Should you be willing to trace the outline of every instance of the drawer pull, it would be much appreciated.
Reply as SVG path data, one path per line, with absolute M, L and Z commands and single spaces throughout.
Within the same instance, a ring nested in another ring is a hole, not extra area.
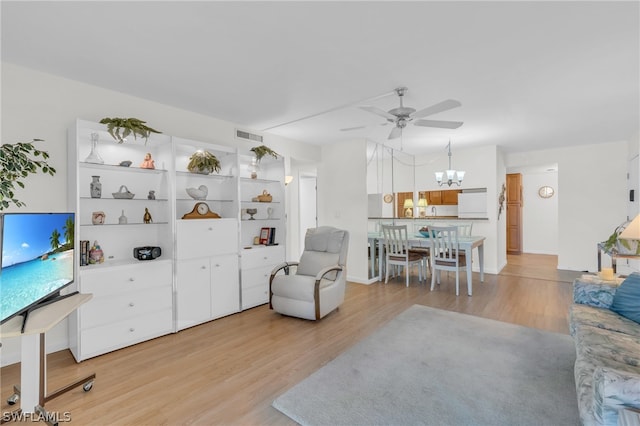
M 130 307 L 134 307 L 136 305 L 132 302 L 130 302 L 129 305 Z
M 220 267 L 220 264 L 215 264 L 215 267 Z
M 209 231 L 213 231 L 213 228 L 211 227 L 208 228 Z
M 202 270 L 206 269 L 206 266 L 202 265 L 204 266 L 201 266 L 201 269 L 204 269 Z
M 129 280 L 130 282 L 134 282 L 135 280 L 135 278 L 134 277 L 130 277 Z
M 130 328 L 129 330 L 130 332 L 134 332 L 135 330 L 135 328 Z
M 266 256 L 262 258 L 265 260 L 268 260 L 268 257 Z

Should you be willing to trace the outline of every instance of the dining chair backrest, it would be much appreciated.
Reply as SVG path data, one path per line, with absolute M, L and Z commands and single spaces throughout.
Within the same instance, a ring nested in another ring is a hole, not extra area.
M 408 242 L 407 225 L 383 225 L 382 228 L 386 253 L 391 256 L 406 256 L 408 248 Z
M 458 230 L 458 234 L 461 236 L 471 236 L 472 234 L 473 222 L 461 222 L 457 224 Z
M 450 264 L 454 266 L 458 264 L 458 249 L 459 245 L 458 240 L 458 226 L 434 226 L 429 229 L 433 232 L 430 239 L 432 247 L 431 255 L 435 264 L 441 263 Z

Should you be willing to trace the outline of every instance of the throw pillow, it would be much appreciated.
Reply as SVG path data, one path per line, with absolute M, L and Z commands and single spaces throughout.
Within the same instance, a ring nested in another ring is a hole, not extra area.
M 617 289 L 613 298 L 613 302 L 610 309 L 624 317 L 636 322 L 640 323 L 640 273 L 633 273 L 626 278 Z

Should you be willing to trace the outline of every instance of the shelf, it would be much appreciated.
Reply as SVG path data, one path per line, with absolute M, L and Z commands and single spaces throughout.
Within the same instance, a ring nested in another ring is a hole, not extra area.
M 280 180 L 268 179 L 261 179 L 259 178 L 255 179 L 244 177 L 239 178 L 242 182 L 255 183 L 281 183 L 281 181 Z
M 91 163 L 79 162 L 79 167 L 89 169 L 117 171 L 120 172 L 145 173 L 152 174 L 160 174 L 168 172 L 164 169 L 148 169 L 137 167 L 128 167 L 116 165 L 111 165 Z
M 242 222 L 263 221 L 278 221 L 281 219 L 279 218 L 255 218 L 253 219 L 241 219 Z
M 194 173 L 186 171 L 177 171 L 175 175 L 180 176 L 198 178 L 202 178 L 216 180 L 226 180 L 234 178 L 234 176 L 230 175 L 208 174 L 210 175 Z
M 80 224 L 81 227 L 94 227 L 98 228 L 103 227 L 109 227 L 118 226 L 122 227 L 129 226 L 135 226 L 142 225 L 146 226 L 153 225 L 166 225 L 169 223 L 165 221 L 166 222 L 152 222 L 150 223 L 136 222 L 124 224 L 114 223 L 107 223 L 99 225 L 87 224 Z
M 164 258 L 160 257 L 152 260 L 144 260 L 142 261 L 132 257 L 130 259 L 122 260 L 111 260 L 107 257 L 103 263 L 95 264 L 83 265 L 79 266 L 81 272 L 92 270 L 102 269 L 106 268 L 117 267 L 132 265 L 138 265 L 143 262 L 145 263 L 152 262 L 166 262 L 172 260 L 169 258 Z
M 280 204 L 280 202 L 278 201 L 265 202 L 255 201 L 241 201 L 242 204 L 256 204 L 261 205 L 276 204 Z
M 191 198 L 177 198 L 176 201 L 182 201 L 201 202 L 208 202 L 206 201 L 213 202 L 217 202 L 230 203 L 235 201 L 231 199 L 210 199 L 198 200 Z
M 83 196 L 79 198 L 82 200 L 98 200 L 121 201 L 136 201 L 155 202 L 153 201 L 160 202 L 165 202 L 170 201 L 166 198 L 158 198 L 154 199 L 142 198 L 135 198 L 127 199 L 108 197 L 92 198 L 94 197 L 91 197 Z

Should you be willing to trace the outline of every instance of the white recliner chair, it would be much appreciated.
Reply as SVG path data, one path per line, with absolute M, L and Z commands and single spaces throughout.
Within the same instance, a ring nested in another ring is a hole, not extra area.
M 270 308 L 282 314 L 312 320 L 319 320 L 340 306 L 344 300 L 346 281 L 346 262 L 349 238 L 348 231 L 326 226 L 306 230 L 305 247 L 299 262 L 285 262 L 275 267 L 270 275 Z M 291 273 L 291 268 L 295 268 L 295 274 Z

